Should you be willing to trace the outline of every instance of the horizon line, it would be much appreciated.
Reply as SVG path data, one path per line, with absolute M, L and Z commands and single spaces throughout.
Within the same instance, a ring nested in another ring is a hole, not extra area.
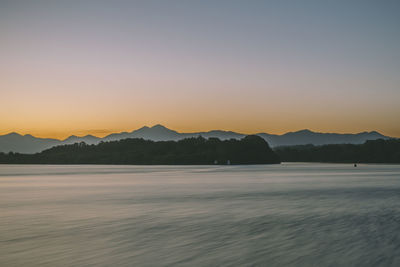
M 265 131 L 252 133 L 246 133 L 238 132 L 231 130 L 215 129 L 204 131 L 181 132 L 167 127 L 161 124 L 157 123 L 150 127 L 146 125 L 129 131 L 111 132 L 103 136 L 99 136 L 94 134 L 87 134 L 83 135 L 71 134 L 65 138 L 45 137 L 39 137 L 29 133 L 23 134 L 19 133 L 16 131 L 8 132 L 10 133 L 0 134 L 0 136 L 4 136 L 14 134 L 21 136 L 31 136 L 35 138 L 46 139 L 52 139 L 60 141 L 64 141 L 72 137 L 82 138 L 85 137 L 93 137 L 101 139 L 109 136 L 113 134 L 131 133 L 138 130 L 145 128 L 151 129 L 160 126 L 168 130 L 173 131 L 179 134 L 187 134 L 204 133 L 208 133 L 214 131 L 230 132 L 243 135 L 247 135 L 268 134 L 273 135 L 280 136 L 291 133 L 296 133 L 304 131 L 320 134 L 331 134 L 352 135 L 366 133 L 376 133 L 385 136 L 385 137 L 398 138 L 393 136 L 388 136 L 376 130 L 369 131 L 353 132 L 354 133 L 346 132 L 327 132 L 315 131 L 308 128 L 304 128 L 302 129 L 285 132 L 281 134 L 270 133 Z

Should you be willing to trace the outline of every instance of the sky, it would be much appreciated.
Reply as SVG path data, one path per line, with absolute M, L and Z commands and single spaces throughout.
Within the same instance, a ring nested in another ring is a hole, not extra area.
M 267 132 L 277 134 L 304 129 L 322 132 L 352 133 L 375 130 L 389 136 L 400 137 L 400 1 L 337 0 L 317 1 L 233 1 L 100 1 L 0 1 L 0 134 L 15 132 L 42 137 L 64 138 L 72 134 L 104 136 L 112 132 L 131 131 L 146 125 L 160 124 L 181 132 L 205 131 L 214 129 L 229 130 L 245 133 Z

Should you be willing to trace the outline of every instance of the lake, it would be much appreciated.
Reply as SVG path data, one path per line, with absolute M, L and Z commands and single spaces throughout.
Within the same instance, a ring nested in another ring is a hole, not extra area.
M 285 163 L 280 165 L 233 166 L 175 166 L 33 165 L 0 165 L 0 266 L 400 266 L 400 165 L 373 165 L 327 164 Z

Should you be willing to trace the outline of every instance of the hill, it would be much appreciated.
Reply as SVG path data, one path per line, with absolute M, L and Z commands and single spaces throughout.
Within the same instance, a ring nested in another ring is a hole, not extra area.
M 379 139 L 377 140 L 370 140 L 358 145 L 351 144 L 321 145 L 323 146 L 305 145 L 284 147 L 276 148 L 275 151 L 278 154 L 282 161 L 289 162 L 322 162 L 345 163 L 400 163 L 400 139 L 391 139 L 387 140 Z
M 206 139 L 202 137 L 193 138 L 189 138 L 177 141 L 153 141 L 136 138 L 125 139 L 117 141 L 102 142 L 96 145 L 90 145 L 83 143 L 77 143 L 70 145 L 62 145 L 51 148 L 35 154 L 4 153 L 0 153 L 0 163 L 15 164 L 128 164 L 149 165 L 153 164 L 166 165 L 172 164 L 176 165 L 219 164 L 265 164 L 280 163 L 279 157 L 274 153 L 265 140 L 260 137 L 254 136 L 247 136 L 239 140 L 234 139 L 228 140 L 222 140 L 215 138 Z

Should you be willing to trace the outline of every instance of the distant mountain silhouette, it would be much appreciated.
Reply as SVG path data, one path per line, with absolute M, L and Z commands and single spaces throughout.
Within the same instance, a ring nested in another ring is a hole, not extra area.
M 60 140 L 47 138 L 38 138 L 31 135 L 21 135 L 17 133 L 11 133 L 4 135 L 0 136 L 0 152 L 8 152 L 10 151 L 24 153 L 34 153 L 56 145 L 58 145 L 62 142 Z
M 322 133 L 314 132 L 306 129 L 298 131 L 294 132 L 290 132 L 282 135 L 274 135 L 262 133 L 258 134 L 260 136 L 264 138 L 272 147 L 283 146 L 301 145 L 308 144 L 318 145 L 333 144 L 361 144 L 368 140 L 385 139 L 389 139 L 390 137 L 385 136 L 375 131 L 369 132 L 363 132 L 355 134 L 348 134 L 326 133 Z
M 62 144 L 72 144 L 82 142 L 84 142 L 88 144 L 95 144 L 99 143 L 102 139 L 98 137 L 96 137 L 92 135 L 87 135 L 82 137 L 78 137 L 78 136 L 73 135 L 62 141 Z
M 184 138 L 181 134 L 175 131 L 169 129 L 159 124 L 156 125 L 150 128 L 150 127 L 145 126 L 137 130 L 135 130 L 130 133 L 125 133 L 127 132 L 113 134 L 106 136 L 102 141 L 112 141 L 119 140 L 127 138 L 141 138 L 154 141 L 164 141 L 179 140 Z
M 145 126 L 139 129 L 129 132 L 114 133 L 102 138 L 97 137 L 90 135 L 80 137 L 72 135 L 64 140 L 60 140 L 47 138 L 37 138 L 30 135 L 21 135 L 16 133 L 12 133 L 0 136 L 0 152 L 36 153 L 52 147 L 56 145 L 72 144 L 82 142 L 89 144 L 96 144 L 102 141 L 115 141 L 128 138 L 141 138 L 154 141 L 175 141 L 188 138 L 201 136 L 205 138 L 215 137 L 222 140 L 235 139 L 241 139 L 247 135 L 230 131 L 215 130 L 206 132 L 186 133 L 180 133 L 158 124 L 152 127 Z M 314 132 L 309 130 L 300 130 L 302 131 L 291 132 L 281 135 L 277 135 L 265 133 L 258 133 L 257 135 L 265 139 L 271 147 L 312 144 L 314 145 L 337 144 L 361 144 L 368 140 L 385 139 L 391 138 L 374 131 L 351 134 L 323 133 Z

